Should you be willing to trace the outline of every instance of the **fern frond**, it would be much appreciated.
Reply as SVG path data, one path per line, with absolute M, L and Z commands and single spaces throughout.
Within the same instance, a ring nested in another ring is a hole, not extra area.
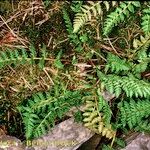
M 137 131 L 143 132 L 150 133 L 150 123 L 149 119 L 147 120 L 145 122 L 145 120 L 138 123 L 137 127 L 134 129 Z
M 146 70 L 148 66 L 148 62 L 140 62 L 140 63 L 135 65 L 133 68 L 133 70 L 132 70 L 134 74 L 138 74 L 143 72 L 146 71 Z
M 150 32 L 150 8 L 145 8 L 147 9 L 143 9 L 142 24 L 141 22 L 142 30 L 143 30 L 145 34 L 149 34 Z
M 90 1 L 86 1 L 90 4 L 88 5 L 84 5 L 81 7 L 82 13 L 77 13 L 75 16 L 73 27 L 74 28 L 73 32 L 75 33 L 78 32 L 79 29 L 87 22 L 91 20 L 92 16 L 96 17 L 98 15 L 102 15 L 103 13 L 102 6 L 101 8 L 101 3 L 103 2 L 103 3 L 105 6 L 107 11 L 108 11 L 110 7 L 108 2 L 107 1 L 103 1 L 105 2 L 101 1 L 96 2 Z M 114 5 L 115 5 L 114 1 L 113 4 Z
M 84 119 L 83 120 L 85 127 L 87 127 L 93 131 L 98 134 L 102 134 L 102 136 L 105 136 L 110 139 L 114 138 L 116 133 L 114 130 L 112 130 L 111 124 L 109 122 L 111 117 L 110 112 L 111 112 L 109 106 L 107 106 L 105 101 L 102 96 L 99 96 L 99 99 L 100 101 L 98 105 L 97 104 L 94 99 L 94 97 L 90 96 L 88 96 L 86 101 L 85 110 L 83 114 Z M 98 109 L 101 108 L 101 111 Z M 101 105 L 102 103 L 102 107 Z M 102 112 L 103 110 L 103 114 Z
M 100 94 L 98 91 L 98 105 L 99 111 L 103 112 L 103 118 L 104 122 L 106 125 L 111 123 L 110 122 L 112 116 L 112 112 L 108 103 Z
M 102 82 L 102 83 L 106 89 L 108 91 L 113 94 L 115 94 L 116 97 L 119 97 L 120 94 L 122 94 L 122 92 L 125 92 L 127 97 L 131 97 L 130 98 L 134 96 L 138 98 L 139 97 L 145 97 L 145 98 L 149 96 L 150 94 L 150 83 L 147 82 L 142 80 L 137 79 L 133 77 L 129 77 L 125 76 L 121 77 L 116 75 L 111 74 L 107 75 L 105 75 L 101 72 L 97 70 L 97 74 L 99 78 Z
M 38 64 L 41 69 L 44 67 L 45 61 L 47 59 L 46 56 L 47 56 L 46 51 L 46 47 L 43 47 L 41 50 L 41 57 L 37 57 L 37 54 L 35 48 L 32 46 L 30 46 L 30 50 L 27 54 L 27 51 L 24 49 L 13 50 L 12 52 L 12 50 L 8 50 L 4 52 L 2 50 L 0 53 L 0 68 L 2 68 L 6 66 L 7 65 L 12 65 L 10 64 L 16 65 L 28 63 L 34 65 L 35 65 L 35 60 L 38 60 L 39 61 Z
M 119 106 L 120 112 L 120 116 L 121 124 L 125 127 L 127 124 L 130 128 L 130 129 L 136 126 L 141 122 L 143 118 L 147 118 L 150 114 L 150 102 L 147 98 L 147 100 L 138 100 L 136 103 L 134 100 L 130 100 L 129 104 L 127 101 L 122 102 L 122 104 L 118 104 L 121 106 Z
M 140 7 L 140 2 L 136 1 L 124 1 L 126 2 L 122 2 L 119 7 L 117 7 L 115 11 L 110 13 L 107 17 L 105 23 L 104 21 L 103 35 L 108 35 L 111 31 L 113 27 L 118 25 L 119 23 L 124 21 L 125 19 L 125 17 L 129 17 L 129 13 L 133 13 L 135 12 L 135 8 L 133 7 Z
M 125 59 L 121 59 L 117 56 L 111 53 L 108 53 L 107 58 L 107 63 L 105 69 L 106 72 L 108 69 L 111 69 L 111 72 L 117 73 L 123 71 L 127 71 L 131 68 L 129 64 Z
M 64 18 L 67 29 L 67 30 L 69 34 L 72 34 L 73 30 L 73 27 L 69 16 L 66 10 L 64 8 L 63 10 L 63 18 Z
M 142 35 L 140 36 L 140 40 L 134 39 L 133 42 L 133 46 L 134 48 L 140 50 L 138 49 L 146 51 L 149 47 L 150 45 L 150 33 L 148 34 L 144 37 Z
M 81 96 L 80 92 L 76 91 L 72 92 L 70 91 L 66 91 L 63 96 L 61 91 L 60 93 L 60 88 L 59 90 L 57 89 L 53 94 L 53 91 L 45 93 L 40 92 L 33 95 L 32 98 L 27 101 L 27 104 L 19 107 L 18 108 L 23 117 L 23 121 L 25 126 L 26 136 L 27 139 L 31 139 L 39 136 L 45 134 L 48 130 L 49 129 L 55 125 L 55 120 L 58 118 L 62 118 L 70 108 L 74 106 L 78 106 L 82 103 Z

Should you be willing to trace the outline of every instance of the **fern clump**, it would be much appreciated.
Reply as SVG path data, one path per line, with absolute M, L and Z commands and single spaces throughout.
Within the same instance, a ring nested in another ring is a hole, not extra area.
M 55 125 L 55 122 L 58 117 L 59 118 L 61 119 L 71 107 L 81 105 L 82 101 L 81 95 L 80 92 L 76 91 L 69 91 L 67 90 L 63 92 L 63 90 L 62 90 L 57 87 L 58 88 L 56 88 L 49 92 L 43 93 L 41 92 L 34 94 L 33 95 L 30 99 L 28 99 L 26 104 L 19 107 L 18 108 L 23 118 L 23 120 L 25 127 L 26 138 L 29 139 L 35 138 L 46 133 L 49 129 Z
M 125 17 L 129 17 L 130 13 L 134 13 L 135 11 L 135 7 L 140 7 L 140 2 L 136 1 L 124 1 L 126 2 L 121 2 L 119 6 L 119 7 L 116 8 L 115 11 L 110 13 L 107 17 L 105 22 L 104 23 L 103 33 L 104 35 L 108 35 L 111 31 L 113 27 L 118 25 L 119 23 L 124 21 L 125 19 Z

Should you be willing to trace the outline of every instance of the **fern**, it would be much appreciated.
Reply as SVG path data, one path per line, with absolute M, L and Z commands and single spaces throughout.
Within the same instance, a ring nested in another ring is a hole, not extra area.
M 34 47 L 32 46 L 30 46 L 30 53 L 26 53 L 28 52 L 24 49 L 18 50 L 20 49 L 16 50 L 11 51 L 13 50 L 1 51 L 0 54 L 0 68 L 2 68 L 6 66 L 7 65 L 13 65 L 11 64 L 15 65 L 28 63 L 33 65 L 36 64 L 35 61 L 36 60 L 40 61 L 38 63 L 38 64 L 41 69 L 44 67 L 45 61 L 45 60 L 49 60 L 50 59 L 46 58 L 47 54 L 46 53 L 46 47 L 43 46 L 41 53 L 41 57 L 37 57 L 36 51 Z
M 97 74 L 99 78 L 102 82 L 102 83 L 106 89 L 106 91 L 107 89 L 110 93 L 115 94 L 116 97 L 119 97 L 120 94 L 122 94 L 122 92 L 125 92 L 127 97 L 132 97 L 134 96 L 138 98 L 139 97 L 148 97 L 150 94 L 150 83 L 147 82 L 142 80 L 136 79 L 135 77 L 131 76 L 128 77 L 126 76 L 121 77 L 116 75 L 111 74 L 107 75 L 105 75 L 101 72 L 97 70 Z
M 143 30 L 145 34 L 149 34 L 150 32 L 150 8 L 145 8 L 147 9 L 143 9 L 142 24 L 141 22 L 142 30 Z
M 100 1 L 96 2 L 90 1 L 86 1 L 91 5 L 84 5 L 81 7 L 82 13 L 77 13 L 75 17 L 74 22 L 73 28 L 74 28 L 73 32 L 75 33 L 78 32 L 79 29 L 87 22 L 91 20 L 92 16 L 96 17 L 98 15 L 102 15 L 103 13 L 103 11 L 101 7 L 102 2 L 105 6 L 107 11 L 108 11 L 110 7 L 109 2 L 105 1 Z M 113 5 L 117 4 L 113 2 L 112 2 Z
M 67 29 L 68 33 L 71 34 L 72 34 L 73 30 L 72 24 L 69 16 L 66 10 L 64 8 L 63 10 L 63 18 L 64 18 Z
M 55 125 L 55 120 L 58 118 L 62 118 L 69 109 L 74 106 L 78 106 L 82 103 L 81 98 L 81 94 L 77 91 L 71 92 L 73 91 L 65 91 L 63 94 L 63 91 L 57 87 L 56 89 L 46 93 L 42 93 L 40 92 L 36 94 L 35 94 L 28 100 L 26 105 L 22 105 L 18 107 L 19 110 L 23 117 L 23 121 L 25 126 L 26 136 L 27 139 L 30 139 L 38 137 L 41 135 L 45 134 L 49 129 Z
M 63 18 L 64 18 L 68 33 L 68 36 L 71 42 L 71 44 L 72 42 L 75 47 L 76 47 L 76 51 L 78 49 L 82 49 L 81 42 L 79 39 L 78 35 L 74 33 L 73 34 L 73 29 L 71 21 L 69 15 L 65 9 L 63 9 Z
M 105 23 L 104 21 L 103 35 L 108 35 L 111 31 L 113 27 L 119 25 L 117 24 L 124 21 L 126 16 L 128 17 L 129 15 L 129 13 L 133 13 L 135 12 L 135 8 L 133 7 L 140 7 L 140 2 L 136 1 L 124 1 L 126 2 L 122 2 L 119 7 L 117 7 L 115 11 L 110 13 L 107 17 Z
M 85 111 L 83 114 L 84 119 L 83 120 L 85 127 L 87 127 L 93 131 L 98 134 L 102 134 L 102 136 L 105 136 L 110 139 L 114 138 L 116 133 L 114 130 L 112 130 L 111 124 L 109 122 L 111 117 L 111 113 L 110 108 L 106 103 L 102 96 L 99 96 L 99 102 L 97 103 L 94 98 L 95 97 L 89 96 L 85 98 L 87 99 L 86 100 Z
M 107 63 L 105 67 L 105 71 L 107 71 L 110 67 L 111 71 L 112 72 L 117 73 L 122 71 L 126 71 L 130 70 L 131 66 L 127 62 L 125 59 L 121 59 L 117 56 L 110 53 L 108 53 L 107 58 Z
M 150 114 L 150 102 L 147 98 L 146 100 L 138 100 L 136 103 L 134 100 L 130 100 L 129 104 L 127 101 L 125 101 L 120 103 L 119 105 L 120 113 L 120 117 L 121 123 L 123 126 L 124 128 L 127 124 L 130 128 L 130 129 L 139 125 L 142 120 L 142 119 L 147 118 Z
M 148 47 L 149 49 L 150 43 L 150 34 L 147 34 L 144 38 L 141 34 L 140 39 L 141 40 L 134 39 L 133 42 L 133 47 L 138 50 L 142 50 L 147 51 Z
M 150 123 L 149 119 L 147 120 L 145 122 L 145 120 L 138 123 L 137 127 L 134 129 L 137 131 L 143 132 L 150 133 Z

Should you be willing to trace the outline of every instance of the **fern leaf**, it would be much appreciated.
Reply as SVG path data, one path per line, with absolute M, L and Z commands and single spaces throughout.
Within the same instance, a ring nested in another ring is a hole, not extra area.
M 110 108 L 107 104 L 106 102 L 101 95 L 98 96 L 99 102 L 97 107 L 95 100 L 93 98 L 95 97 L 89 96 L 87 98 L 85 108 L 85 112 L 83 114 L 84 120 L 83 118 L 84 125 L 93 131 L 99 134 L 102 134 L 102 136 L 105 136 L 110 139 L 114 138 L 116 132 L 113 130 L 110 124 L 111 112 Z M 90 100 L 88 99 L 91 98 Z
M 117 56 L 110 53 L 108 53 L 107 58 L 107 62 L 105 70 L 106 72 L 110 67 L 111 71 L 111 72 L 118 73 L 122 71 L 128 71 L 130 68 L 129 62 L 128 64 L 127 61 L 125 59 L 121 59 Z
M 97 70 L 97 74 L 99 78 L 103 83 L 104 87 L 105 85 L 106 90 L 113 94 L 115 94 L 116 97 L 120 97 L 118 96 L 123 92 L 125 92 L 127 97 L 131 97 L 130 98 L 134 96 L 138 98 L 139 97 L 145 97 L 145 98 L 149 96 L 150 96 L 150 83 L 147 82 L 142 80 L 137 79 L 133 77 L 128 77 L 126 76 L 122 77 L 115 75 L 111 74 L 103 76 L 105 75 L 101 72 Z
M 122 102 L 122 105 L 118 104 L 120 105 L 119 110 L 120 108 L 120 119 L 123 126 L 129 125 L 130 129 L 134 127 L 140 123 L 142 119 L 149 116 L 150 114 L 150 101 L 148 100 L 144 100 L 140 101 L 139 99 L 136 103 L 134 100 L 130 100 L 129 104 L 127 101 Z
M 150 123 L 149 118 L 148 120 L 144 121 L 146 120 L 140 122 L 135 129 L 137 131 L 143 132 L 150 133 Z
M 142 24 L 141 22 L 142 30 L 143 30 L 145 34 L 149 34 L 150 32 L 150 8 L 145 8 L 147 9 L 143 9 Z
M 150 34 L 146 35 L 145 37 L 141 36 L 140 35 L 140 40 L 134 39 L 133 42 L 133 47 L 136 49 L 144 50 L 145 51 L 149 48 L 150 42 Z
M 119 7 L 116 8 L 116 10 L 108 15 L 106 21 L 104 22 L 103 35 L 108 35 L 111 31 L 113 27 L 118 25 L 121 21 L 122 23 L 127 15 L 128 18 L 129 14 L 129 13 L 133 13 L 135 12 L 134 7 L 140 7 L 140 2 L 124 1 L 126 2 L 122 2 Z
M 65 93 L 63 96 L 61 90 L 63 89 L 59 89 L 55 88 L 57 89 L 55 92 L 54 88 L 50 93 L 44 93 L 40 92 L 33 95 L 31 99 L 28 100 L 26 105 L 21 106 L 18 108 L 23 117 L 23 121 L 25 126 L 26 136 L 27 139 L 31 139 L 47 133 L 48 129 L 49 129 L 55 125 L 55 121 L 57 117 L 62 118 L 69 109 L 74 106 L 78 106 L 81 105 L 82 101 L 81 100 L 81 96 L 80 92 L 76 91 L 73 92 L 69 91 L 65 92 Z
M 103 9 L 102 11 L 101 5 L 102 1 L 99 2 L 87 1 L 90 5 L 83 5 L 81 9 L 82 11 L 82 13 L 77 13 L 75 16 L 73 27 L 73 33 L 79 32 L 77 31 L 87 22 L 91 20 L 92 16 L 96 17 L 98 15 L 102 15 L 103 13 Z M 109 9 L 109 3 L 104 1 L 103 4 L 105 5 L 107 12 Z
M 66 10 L 64 8 L 63 10 L 63 18 L 64 18 L 67 29 L 68 33 L 71 34 L 72 34 L 73 30 L 72 24 L 69 16 Z

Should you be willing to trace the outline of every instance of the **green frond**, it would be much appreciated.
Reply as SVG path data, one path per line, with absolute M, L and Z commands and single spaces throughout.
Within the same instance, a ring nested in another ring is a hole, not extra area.
M 117 7 L 115 11 L 110 13 L 107 17 L 105 23 L 104 21 L 103 35 L 108 35 L 111 31 L 114 26 L 118 26 L 117 25 L 125 20 L 125 17 L 129 17 L 130 13 L 134 13 L 135 11 L 135 7 L 140 7 L 140 2 L 136 1 L 124 1 L 126 2 L 121 2 L 119 6 L 120 7 Z
M 139 122 L 136 128 L 134 129 L 137 131 L 143 132 L 150 133 L 150 123 L 149 118 L 148 120 L 144 121 L 146 120 L 143 121 L 143 120 Z
M 135 65 L 133 68 L 133 70 L 132 70 L 134 74 L 138 74 L 143 72 L 146 71 L 146 70 L 148 66 L 148 62 L 140 62 L 140 63 Z
M 138 100 L 136 103 L 134 100 L 130 100 L 130 102 L 125 101 L 121 102 L 123 104 L 119 104 L 120 106 L 119 105 L 120 112 L 120 116 L 121 124 L 124 126 L 128 125 L 130 128 L 130 129 L 137 126 L 141 123 L 142 119 L 147 118 L 150 114 L 150 103 L 149 99 L 145 99 L 147 100 Z
M 79 29 L 87 22 L 91 20 L 92 16 L 96 17 L 98 15 L 102 15 L 103 13 L 103 11 L 101 6 L 102 2 L 105 6 L 107 11 L 108 11 L 110 7 L 109 4 L 110 6 L 109 2 L 105 1 L 104 2 L 102 1 L 92 2 L 94 1 L 86 1 L 90 4 L 88 5 L 83 5 L 81 8 L 82 12 L 76 14 L 75 17 L 73 27 L 73 31 L 74 33 L 78 32 Z M 115 5 L 115 3 L 112 4 Z
M 111 53 L 108 53 L 107 58 L 107 63 L 105 69 L 106 72 L 109 68 L 111 71 L 111 72 L 118 73 L 123 71 L 127 71 L 131 68 L 129 64 L 125 59 L 121 59 L 117 56 Z
M 35 65 L 35 60 L 38 60 L 38 64 L 41 69 L 44 67 L 47 54 L 46 52 L 46 48 L 44 45 L 41 49 L 41 56 L 39 57 L 37 57 L 37 54 L 35 48 L 32 46 L 31 45 L 28 54 L 27 51 L 24 49 L 19 49 L 13 50 L 13 51 L 9 49 L 6 51 L 1 51 L 0 54 L 0 68 L 2 68 L 6 66 L 7 65 L 11 65 L 13 64 L 15 66 L 21 64 L 29 63 L 30 64 Z
M 98 94 L 98 107 L 100 112 L 103 112 L 103 118 L 104 122 L 106 125 L 111 123 L 110 122 L 112 116 L 112 112 L 110 107 L 108 103 L 109 102 L 105 100 L 102 96 Z
M 66 26 L 67 30 L 69 34 L 72 34 L 73 30 L 73 28 L 72 23 L 68 14 L 66 10 L 64 8 L 63 10 L 63 16 Z
M 133 77 L 123 76 L 123 77 L 111 74 L 105 75 L 101 72 L 98 70 L 97 69 L 97 74 L 102 83 L 106 89 L 108 91 L 113 94 L 115 94 L 116 97 L 119 97 L 120 94 L 122 94 L 122 92 L 125 92 L 126 96 L 131 98 L 132 97 L 134 96 L 138 98 L 139 97 L 145 97 L 145 98 L 149 96 L 150 94 L 150 83 L 147 82 L 142 80 L 137 79 Z
M 143 30 L 145 34 L 149 34 L 150 32 L 150 8 L 145 8 L 147 9 L 143 9 L 142 22 L 141 21 L 142 30 Z
M 67 91 L 64 93 L 62 93 L 61 89 L 56 89 L 59 91 L 58 92 L 54 90 L 54 94 L 53 91 L 45 93 L 40 92 L 33 95 L 27 102 L 27 104 L 19 107 L 18 108 L 23 117 L 23 121 L 25 126 L 26 136 L 27 139 L 30 139 L 38 137 L 46 133 L 47 133 L 48 130 L 55 125 L 55 120 L 58 118 L 62 118 L 71 107 L 81 105 L 82 101 L 81 95 L 80 92 L 76 91 Z

